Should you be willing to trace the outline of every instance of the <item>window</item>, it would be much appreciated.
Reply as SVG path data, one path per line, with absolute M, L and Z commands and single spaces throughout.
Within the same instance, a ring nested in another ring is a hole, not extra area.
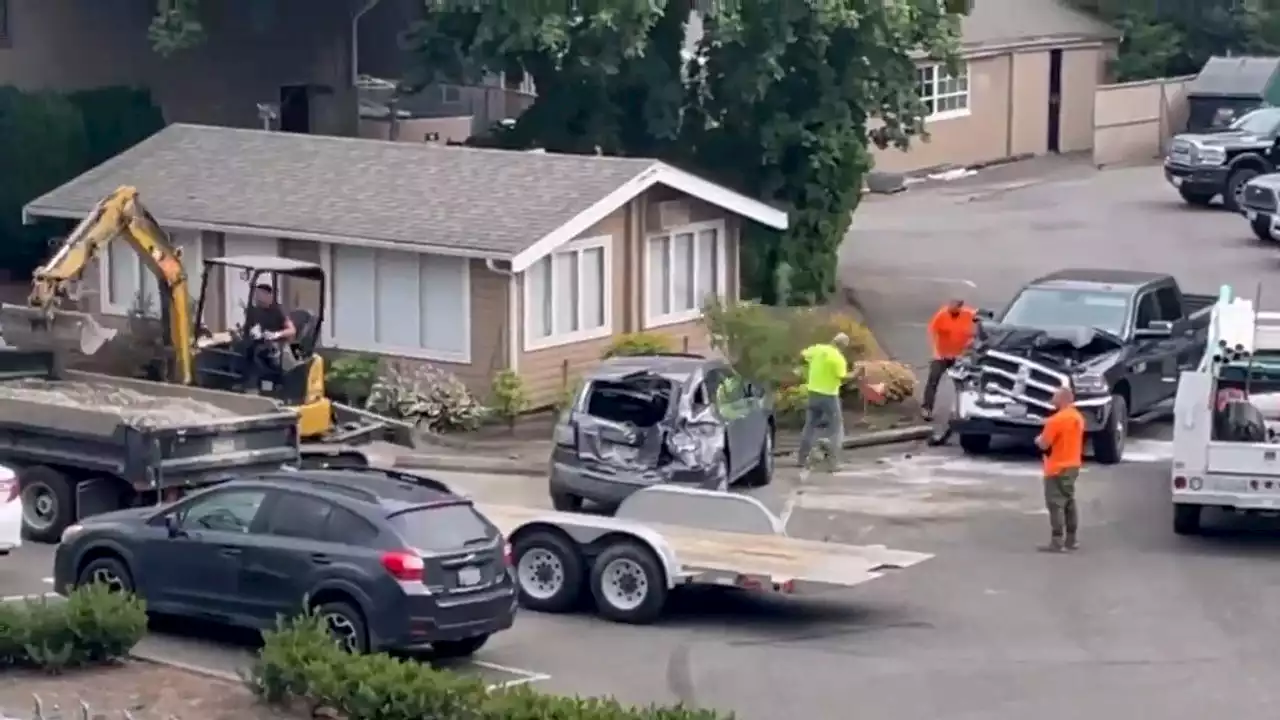
M 607 336 L 611 333 L 611 264 L 609 247 L 611 236 L 575 241 L 530 266 L 525 275 L 525 349 L 538 349 Z
M 940 120 L 949 118 L 967 116 L 970 111 L 968 66 L 962 64 L 957 75 L 951 76 L 943 65 L 933 64 L 917 68 L 918 88 L 919 96 L 928 109 L 927 120 Z
M 150 316 L 160 317 L 162 300 L 156 279 L 135 250 L 126 242 L 115 242 L 108 245 L 107 250 L 99 258 L 100 280 L 99 288 L 102 313 L 124 316 L 136 307 L 143 307 Z M 202 266 L 202 245 L 199 232 L 171 233 L 170 239 L 182 252 L 182 262 L 188 278 L 188 292 L 194 297 L 198 296 Z
M 380 352 L 444 362 L 469 363 L 471 326 L 470 282 L 469 259 L 450 256 L 392 251 L 351 246 L 331 245 L 321 254 L 330 278 L 326 326 L 329 344 L 336 348 L 368 352 Z
M 180 511 L 179 524 L 183 529 L 191 531 L 204 530 L 247 533 L 265 497 L 265 492 L 244 490 L 220 492 L 201 497 Z
M 389 521 L 404 542 L 414 549 L 429 552 L 456 551 L 471 546 L 483 546 L 497 534 L 470 504 L 458 503 L 409 511 L 391 516 Z
M 723 222 L 696 224 L 675 229 L 665 234 L 650 236 L 646 242 L 646 327 L 654 327 L 698 319 L 708 296 L 724 297 L 726 293 L 725 242 L 725 227 Z
M 1166 286 L 1155 291 L 1154 295 L 1160 312 L 1160 319 L 1166 321 L 1176 321 L 1182 318 L 1182 307 L 1178 293 L 1171 287 Z
M 226 327 L 234 327 L 243 323 L 247 304 L 251 301 L 250 284 L 251 280 L 242 268 L 223 268 L 223 282 L 226 313 Z M 280 255 L 280 241 L 274 238 L 250 236 L 239 236 L 228 234 L 224 235 L 222 255 L 226 257 L 243 256 L 259 256 L 276 257 Z M 258 282 L 274 283 L 273 277 L 267 273 L 258 277 Z
M 266 532 L 275 536 L 316 540 L 323 540 L 326 536 L 326 525 L 334 508 L 332 504 L 320 499 L 294 493 L 281 493 L 274 505 L 267 521 Z
M 1143 329 L 1149 327 L 1151 323 L 1160 319 L 1159 309 L 1155 295 L 1152 293 L 1147 293 L 1140 298 L 1138 304 L 1136 318 L 1136 328 Z
M 329 541 L 343 544 L 368 547 L 372 545 L 380 533 L 377 527 L 355 513 L 338 506 L 333 506 L 328 522 L 325 535 Z

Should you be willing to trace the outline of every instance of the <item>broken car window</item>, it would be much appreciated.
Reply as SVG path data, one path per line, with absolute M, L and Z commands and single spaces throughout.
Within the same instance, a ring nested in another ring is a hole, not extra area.
M 670 380 L 658 376 L 646 375 L 638 377 L 630 377 L 620 380 L 596 380 L 591 382 L 585 394 L 584 409 L 587 414 L 601 419 L 644 427 L 657 426 L 667 415 L 676 386 Z

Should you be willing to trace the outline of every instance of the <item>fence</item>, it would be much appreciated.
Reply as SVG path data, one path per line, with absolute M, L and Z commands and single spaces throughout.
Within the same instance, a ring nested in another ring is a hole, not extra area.
M 1186 125 L 1188 110 L 1186 88 L 1193 76 L 1185 76 L 1099 86 L 1095 92 L 1093 132 L 1093 156 L 1095 164 L 1099 166 L 1146 161 L 1162 157 L 1168 140 Z

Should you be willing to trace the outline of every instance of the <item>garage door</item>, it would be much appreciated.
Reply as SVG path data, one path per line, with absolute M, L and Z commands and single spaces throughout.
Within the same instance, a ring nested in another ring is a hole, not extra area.
M 225 275 L 225 290 L 227 326 L 240 325 L 243 321 L 246 305 L 249 301 L 250 281 L 242 277 L 240 272 L 228 271 Z M 245 255 L 270 256 L 275 257 L 279 256 L 279 243 L 278 239 L 247 236 L 237 236 L 229 234 L 225 236 L 224 255 L 229 257 Z

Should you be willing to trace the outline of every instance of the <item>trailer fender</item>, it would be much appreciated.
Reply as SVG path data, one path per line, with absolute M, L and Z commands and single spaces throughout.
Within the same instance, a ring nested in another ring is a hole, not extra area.
M 661 534 L 650 528 L 629 522 L 607 517 L 558 513 L 553 517 L 533 519 L 521 525 L 511 532 L 508 539 L 513 545 L 524 535 L 540 531 L 559 534 L 579 549 L 585 558 L 591 560 L 606 548 L 620 542 L 636 542 L 649 549 L 662 565 L 668 590 L 682 582 L 680 562 L 674 550 Z

